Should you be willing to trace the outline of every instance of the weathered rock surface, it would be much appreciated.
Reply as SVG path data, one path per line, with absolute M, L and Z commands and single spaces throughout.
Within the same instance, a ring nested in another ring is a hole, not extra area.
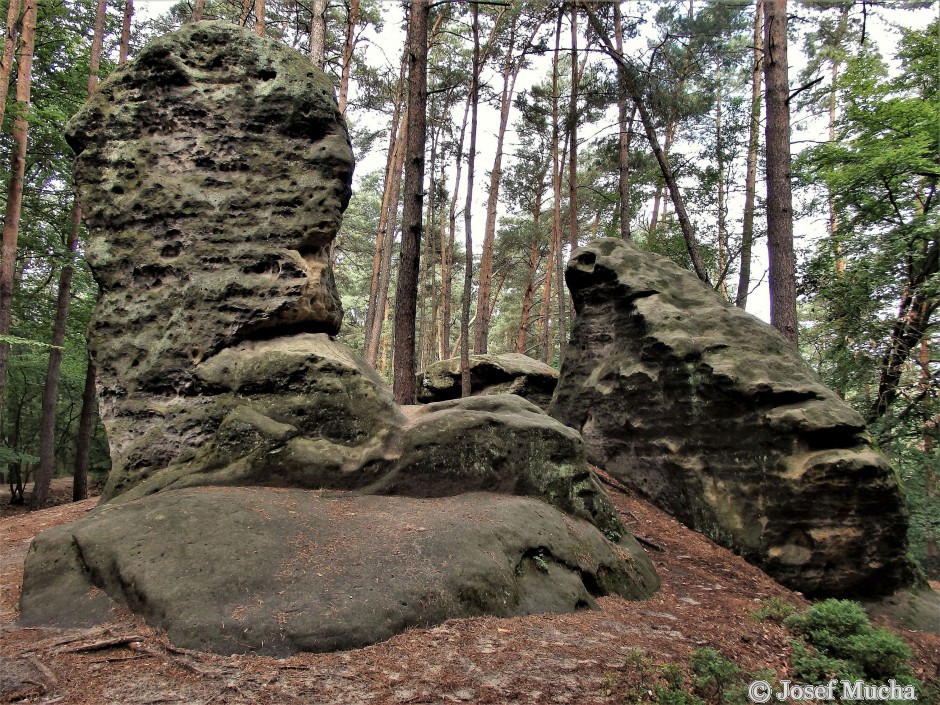
M 786 586 L 814 595 L 880 595 L 911 583 L 914 575 L 907 554 L 907 521 L 898 484 L 886 460 L 872 448 L 862 418 L 829 390 L 773 328 L 725 302 L 692 274 L 620 240 L 600 239 L 574 252 L 565 274 L 577 314 L 550 414 L 582 433 L 590 459 L 689 525 L 739 552 Z
M 88 338 L 96 367 L 101 417 L 107 430 L 115 469 L 104 496 L 111 498 L 158 468 L 188 459 L 214 433 L 218 415 L 205 410 L 205 384 L 197 372 L 201 363 L 240 343 L 295 332 L 336 333 L 343 315 L 327 256 L 349 198 L 353 161 L 349 139 L 328 79 L 296 51 L 225 22 L 191 23 L 148 44 L 134 61 L 116 70 L 68 125 L 67 137 L 78 155 L 74 174 L 89 235 L 86 254 L 101 291 Z
M 554 368 L 525 355 L 514 353 L 470 355 L 471 395 L 515 394 L 528 400 L 543 409 L 547 409 L 558 380 L 558 373 Z M 461 394 L 461 370 L 459 357 L 432 363 L 426 371 L 417 375 L 418 401 L 424 403 L 443 401 L 459 398 Z
M 595 606 L 595 596 L 614 594 L 639 600 L 657 588 L 657 578 L 639 547 L 628 551 L 609 542 L 589 523 L 567 516 L 536 500 L 484 493 L 430 500 L 389 497 L 329 497 L 306 491 L 251 488 L 200 488 L 165 492 L 139 501 L 110 505 L 70 525 L 44 532 L 31 545 L 21 607 L 23 623 L 84 626 L 106 618 L 117 604 L 128 605 L 165 630 L 176 645 L 225 653 L 253 652 L 272 655 L 353 648 L 384 640 L 406 629 L 439 623 L 449 618 L 485 615 L 512 616 L 548 611 L 566 612 Z
M 587 465 L 580 436 L 518 396 L 504 395 L 400 409 L 380 377 L 345 347 L 332 341 L 342 316 L 329 268 L 328 249 L 348 199 L 352 157 L 328 79 L 289 49 L 226 23 L 193 23 L 152 43 L 136 60 L 114 74 L 69 126 L 78 157 L 76 177 L 91 230 L 89 261 L 102 289 L 89 337 L 98 372 L 101 414 L 111 443 L 113 466 L 102 504 L 91 516 L 37 536 L 27 558 L 20 613 L 27 624 L 87 624 L 106 619 L 120 603 L 167 629 L 175 643 L 227 653 L 253 651 L 272 654 L 350 648 L 385 639 L 406 628 L 477 614 L 513 615 L 594 607 L 597 594 L 645 598 L 659 587 L 655 571 Z

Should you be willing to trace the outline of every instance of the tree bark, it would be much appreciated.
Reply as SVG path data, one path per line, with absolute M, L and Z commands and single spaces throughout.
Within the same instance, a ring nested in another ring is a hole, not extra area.
M 338 106 L 341 113 L 345 116 L 347 108 L 350 77 L 352 62 L 356 41 L 356 28 L 358 23 L 359 5 L 359 0 L 350 0 L 349 12 L 347 20 L 346 33 L 342 58 L 341 76 L 338 100 Z
M 404 202 L 399 270 L 396 294 L 396 311 L 394 327 L 394 376 L 393 389 L 396 402 L 400 404 L 412 404 L 415 400 L 415 334 L 418 276 L 420 261 L 424 191 L 427 89 L 428 24 L 429 0 L 413 0 L 411 4 L 408 31 L 409 56 L 407 141 L 404 186 Z
M 791 185 L 789 95 L 787 48 L 787 0 L 765 0 L 764 57 L 765 98 L 767 117 L 765 129 L 766 155 L 767 225 L 769 258 L 770 312 L 771 322 L 795 348 L 798 344 L 798 327 L 796 305 L 795 261 L 793 247 L 792 198 Z
M 756 192 L 756 182 L 760 129 L 761 101 L 761 85 L 763 53 L 763 0 L 756 0 L 755 7 L 753 42 L 753 58 L 751 82 L 751 96 L 749 134 L 746 164 L 745 196 L 742 231 L 742 247 L 740 257 L 739 280 L 736 294 L 735 305 L 742 309 L 746 308 L 750 285 L 750 274 L 754 227 Z
M 20 0 L 9 0 L 8 11 L 5 30 L 3 52 L 0 62 L 0 124 L 3 119 L 11 80 L 13 61 L 18 33 L 18 25 L 20 6 Z
M 568 124 L 569 158 L 568 180 L 569 192 L 569 244 L 571 253 L 578 247 L 578 197 L 577 174 L 577 121 L 578 87 L 580 78 L 578 70 L 578 61 L 577 6 L 573 2 L 570 6 L 571 67 L 571 82 L 569 102 Z
M 81 226 L 81 209 L 77 200 L 73 198 L 71 228 L 67 245 L 68 261 L 61 270 L 58 284 L 56 312 L 54 321 L 48 367 L 42 398 L 39 449 L 39 462 L 34 480 L 34 490 L 31 502 L 33 509 L 41 508 L 47 501 L 55 466 L 55 429 L 58 388 L 71 294 L 74 260 L 78 245 Z M 87 92 L 89 97 L 94 93 L 97 87 L 107 8 L 107 0 L 98 0 L 93 38 L 90 54 L 89 73 Z
M 467 161 L 467 187 L 464 214 L 465 248 L 465 271 L 462 301 L 460 344 L 461 376 L 461 397 L 469 397 L 471 393 L 470 362 L 470 312 L 472 296 L 473 270 L 472 233 L 472 212 L 478 118 L 479 92 L 479 80 L 481 68 L 478 5 L 474 2 L 471 7 L 472 22 L 471 29 L 473 44 L 470 94 L 471 98 L 470 107 L 471 114 L 470 139 Z
M 16 91 L 16 111 L 13 127 L 13 145 L 2 241 L 0 248 L 0 335 L 9 335 L 19 226 L 21 215 L 28 133 L 28 117 L 30 105 L 31 78 L 37 10 L 37 0 L 25 0 L 18 52 Z M 10 344 L 0 341 L 0 410 L 2 410 Z M 2 429 L 2 417 L 0 417 L 0 429 Z
M 620 231 L 622 240 L 631 240 L 631 206 L 630 149 L 633 125 L 637 107 L 633 105 L 628 119 L 627 114 L 627 105 L 629 101 L 623 74 L 624 68 L 618 63 L 618 119 L 619 129 L 618 152 L 618 178 Z M 616 50 L 623 55 L 623 33 L 620 0 L 614 0 L 613 7 Z
M 520 354 L 525 354 L 526 341 L 530 315 L 536 283 L 539 247 L 539 227 L 542 193 L 542 185 L 540 184 L 537 191 L 532 213 L 533 217 L 533 229 L 534 233 L 530 245 L 528 272 L 521 310 L 519 328 L 516 343 L 515 351 Z
M 554 243 L 556 272 L 557 314 L 559 357 L 559 362 L 563 361 L 566 338 L 566 320 L 563 292 L 564 288 L 563 269 L 563 238 L 561 230 L 561 186 L 564 156 L 559 154 L 559 139 L 560 135 L 559 118 L 559 59 L 562 13 L 559 12 L 556 28 L 552 76 L 552 153 L 553 175 L 553 212 L 552 235 Z M 567 150 L 567 140 L 570 133 L 566 136 L 566 152 Z
M 259 36 L 265 36 L 265 4 L 266 0 L 254 0 L 255 18 L 254 32 Z
M 685 209 L 684 202 L 670 165 L 656 135 L 654 123 L 645 103 L 644 98 L 634 77 L 635 69 L 622 54 L 617 52 L 604 28 L 587 2 L 582 1 L 582 6 L 586 13 L 593 28 L 603 44 L 606 52 L 619 65 L 623 65 L 627 89 L 640 116 L 647 137 L 658 163 L 666 185 L 669 190 L 695 274 L 706 283 L 710 282 L 703 262 L 690 220 Z
M 311 5 L 311 10 L 309 56 L 311 60 L 318 69 L 323 70 L 325 65 L 325 44 L 326 22 L 326 12 L 328 4 L 328 0 L 312 0 Z
M 89 355 L 86 371 L 86 376 L 82 399 L 82 404 L 77 435 L 76 458 L 73 479 L 73 501 L 80 501 L 87 498 L 88 486 L 88 471 L 91 442 L 94 428 L 96 395 L 95 372 L 93 361 Z
M 204 19 L 205 9 L 205 0 L 196 0 L 193 12 L 191 18 L 191 22 L 196 22 L 200 21 Z
M 133 4 L 133 0 L 125 0 L 122 25 L 122 29 L 119 47 L 119 65 L 124 65 L 128 59 L 130 38 L 131 34 L 134 8 Z

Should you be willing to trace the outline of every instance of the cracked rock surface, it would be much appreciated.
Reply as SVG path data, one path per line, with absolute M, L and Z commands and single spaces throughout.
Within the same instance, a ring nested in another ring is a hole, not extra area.
M 589 459 L 688 525 L 736 551 L 788 587 L 812 595 L 886 595 L 916 579 L 907 555 L 907 519 L 898 483 L 885 458 L 873 449 L 862 418 L 825 385 L 776 330 L 728 303 L 688 271 L 619 239 L 600 239 L 574 252 L 565 275 L 577 313 L 550 413 L 582 434 Z

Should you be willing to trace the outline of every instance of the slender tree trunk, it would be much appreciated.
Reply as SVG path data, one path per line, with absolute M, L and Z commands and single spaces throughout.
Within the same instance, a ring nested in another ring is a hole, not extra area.
M 255 32 L 258 36 L 265 36 L 265 4 L 266 0 L 254 0 L 255 18 L 255 24 L 254 28 Z
M 39 464 L 36 471 L 32 505 L 33 509 L 41 508 L 47 501 L 55 466 L 55 428 L 58 387 L 61 372 L 62 350 L 66 333 L 69 306 L 71 299 L 71 283 L 73 275 L 73 265 L 81 227 L 81 210 L 77 199 L 73 199 L 71 227 L 67 248 L 69 261 L 61 270 L 57 292 L 57 303 L 47 372 L 42 399 L 39 450 Z M 90 98 L 97 88 L 107 6 L 107 0 L 98 0 L 97 4 L 95 25 L 91 49 L 87 93 Z
M 791 183 L 789 96 L 787 49 L 787 0 L 765 0 L 764 72 L 767 115 L 765 131 L 766 146 L 767 228 L 770 267 L 769 276 L 771 307 L 771 323 L 796 347 L 798 343 L 798 328 L 796 304 L 795 260 L 793 246 L 793 223 Z
M 21 214 L 27 145 L 29 107 L 37 9 L 37 0 L 24 0 L 22 25 L 18 51 L 16 93 L 16 111 L 13 127 L 13 145 L 2 241 L 0 248 L 0 335 L 9 334 L 10 328 L 18 233 Z M 9 352 L 9 343 L 0 342 L 0 409 L 2 409 Z M 2 418 L 0 418 L 0 429 L 2 429 Z
M 456 234 L 456 224 L 457 202 L 461 177 L 467 123 L 469 118 L 472 95 L 470 90 L 466 98 L 460 130 L 456 156 L 456 168 L 453 191 L 450 201 L 448 215 L 448 241 L 447 254 L 448 264 L 447 275 L 442 283 L 443 289 L 443 310 L 442 317 L 444 328 L 441 335 L 442 345 L 442 357 L 446 359 L 450 358 L 452 353 L 450 338 L 451 332 L 450 327 L 453 265 Z
M 553 174 L 553 212 L 552 235 L 556 259 L 557 319 L 558 330 L 559 362 L 563 361 L 566 338 L 566 320 L 563 292 L 564 287 L 563 270 L 564 249 L 561 228 L 561 186 L 564 156 L 559 156 L 559 59 L 562 13 L 559 12 L 556 28 L 552 78 L 552 152 Z M 567 138 L 570 132 L 566 136 L 566 152 L 567 150 Z
M 345 115 L 347 108 L 349 84 L 352 65 L 352 61 L 356 43 L 356 31 L 358 22 L 359 6 L 359 0 L 350 0 L 350 2 L 342 60 L 341 76 L 338 100 L 338 106 L 341 113 Z
M 86 371 L 86 375 L 82 398 L 82 405 L 79 420 L 76 448 L 76 458 L 73 479 L 73 501 L 80 501 L 87 498 L 88 488 L 88 474 L 90 447 L 94 428 L 94 414 L 96 398 L 95 371 L 93 361 L 89 355 Z
M 394 376 L 393 389 L 396 402 L 400 404 L 412 404 L 415 400 L 415 338 L 417 282 L 420 260 L 420 246 L 422 237 L 423 191 L 425 160 L 429 0 L 412 0 L 408 27 L 409 53 L 407 142 L 404 185 L 404 202 L 399 270 L 396 294 L 396 311 L 394 327 Z
M 328 0 L 311 0 L 311 10 L 309 55 L 310 59 L 318 69 L 323 70 L 325 65 L 325 44 L 326 22 L 326 12 L 328 4 Z
M 2 59 L 0 59 L 0 124 L 3 119 L 11 80 L 13 63 L 19 29 L 18 24 L 20 8 L 20 0 L 9 0 L 8 10 L 5 31 Z
M 205 9 L 205 0 L 196 0 L 193 12 L 191 18 L 191 22 L 196 22 L 200 21 L 204 19 Z
M 656 137 L 655 126 L 633 74 L 635 70 L 621 53 L 617 52 L 606 32 L 587 2 L 582 2 L 582 6 L 586 13 L 593 28 L 603 44 L 606 52 L 619 64 L 623 66 L 628 91 L 641 119 L 646 134 L 670 193 L 686 246 L 696 275 L 704 282 L 710 282 L 699 249 L 690 220 L 687 214 L 682 196 L 668 160 Z
M 471 85 L 470 90 L 471 99 L 470 106 L 471 115 L 470 140 L 467 161 L 467 187 L 464 214 L 465 248 L 465 270 L 461 318 L 460 348 L 461 370 L 461 397 L 471 396 L 470 359 L 470 312 L 472 296 L 473 268 L 472 235 L 472 212 L 478 118 L 479 90 L 479 80 L 481 68 L 478 7 L 475 2 L 471 7 L 472 23 L 471 29 L 473 44 Z
M 549 238 L 549 246 L 545 272 L 540 310 L 540 319 L 542 327 L 541 336 L 541 353 L 542 361 L 548 364 L 550 356 L 550 344 L 551 326 L 550 322 L 551 312 L 551 302 L 552 282 L 555 258 L 555 249 L 556 239 L 553 231 Z
M 568 175 L 569 197 L 569 245 L 572 252 L 578 247 L 578 197 L 577 174 L 577 124 L 578 88 L 580 79 L 577 60 L 578 52 L 577 5 L 573 2 L 570 6 L 571 67 L 571 82 L 568 119 L 569 140 L 569 166 Z
M 125 0 L 119 50 L 119 65 L 123 65 L 127 62 L 129 51 L 129 45 L 132 27 L 133 13 L 134 11 L 133 0 Z
M 633 104 L 628 119 L 627 114 L 627 106 L 630 101 L 625 85 L 624 68 L 618 64 L 618 100 L 619 148 L 618 171 L 620 232 L 622 240 L 631 240 L 631 199 L 630 160 L 630 146 L 633 126 L 637 108 Z M 623 55 L 623 33 L 620 0 L 615 0 L 613 4 L 616 50 Z
M 762 61 L 763 57 L 763 0 L 756 0 L 754 22 L 750 117 L 748 146 L 746 164 L 745 198 L 743 215 L 742 240 L 739 275 L 735 304 L 742 309 L 746 307 L 750 286 L 750 274 L 754 227 L 756 192 L 756 181 L 760 130 Z
M 242 0 L 242 12 L 240 22 L 240 26 L 246 27 L 251 14 L 251 10 L 254 4 L 254 0 Z
M 725 190 L 726 192 L 724 150 L 722 144 L 722 78 L 720 64 L 716 70 L 716 134 L 717 196 L 717 220 L 718 268 L 719 274 L 718 289 L 724 298 L 728 299 L 728 292 L 726 279 L 728 240 L 726 217 Z
M 521 354 L 525 353 L 526 340 L 532 303 L 536 286 L 536 282 L 539 248 L 539 240 L 538 236 L 543 184 L 540 184 L 537 192 L 532 214 L 534 235 L 530 245 L 528 272 L 522 303 L 519 328 L 516 342 L 515 351 Z

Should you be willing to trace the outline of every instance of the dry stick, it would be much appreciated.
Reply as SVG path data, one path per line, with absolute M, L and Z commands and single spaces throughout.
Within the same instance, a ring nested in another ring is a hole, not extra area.
M 58 654 L 92 652 L 120 646 L 125 646 L 135 642 L 142 642 L 145 637 L 138 635 L 129 635 L 100 640 L 90 643 L 60 649 L 56 650 Z

